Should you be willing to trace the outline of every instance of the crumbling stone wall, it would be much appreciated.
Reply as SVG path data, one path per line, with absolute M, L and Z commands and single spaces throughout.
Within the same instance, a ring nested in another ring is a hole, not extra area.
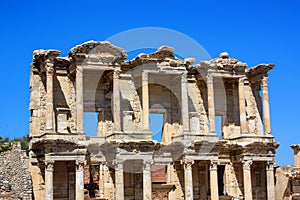
M 7 200 L 11 199 L 16 200 L 14 199 L 32 200 L 32 185 L 30 172 L 28 166 L 28 157 L 25 151 L 21 150 L 21 146 L 18 142 L 18 144 L 13 145 L 12 150 L 3 152 L 0 153 L 0 200 L 3 199 Z

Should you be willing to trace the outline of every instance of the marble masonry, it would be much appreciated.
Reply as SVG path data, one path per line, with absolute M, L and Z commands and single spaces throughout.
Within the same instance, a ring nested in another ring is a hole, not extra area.
M 298 144 L 291 147 L 295 150 L 295 166 L 284 170 L 275 177 L 275 151 L 279 144 L 274 139 L 271 129 L 268 87 L 268 72 L 275 66 L 271 64 L 261 64 L 248 68 L 247 64 L 229 56 L 225 51 L 218 58 L 194 64 L 195 59 L 189 58 L 181 59 L 175 56 L 173 47 L 163 46 L 149 54 L 140 54 L 133 59 L 126 61 L 127 53 L 122 49 L 107 42 L 89 41 L 72 48 L 67 57 L 60 57 L 60 50 L 34 50 L 30 73 L 30 168 L 32 179 L 34 199 L 41 200 L 65 199 L 150 200 L 201 200 L 233 199 L 238 200 L 274 200 L 276 196 L 286 193 L 287 186 L 279 187 L 275 182 L 281 177 L 287 184 L 291 184 L 288 199 L 298 199 L 299 185 L 300 149 Z M 86 113 L 93 113 L 97 118 L 95 125 L 96 129 L 93 136 L 86 134 L 84 119 Z M 151 128 L 153 123 L 148 117 L 154 114 L 161 116 L 163 120 L 160 132 L 154 134 Z M 153 139 L 157 136 L 162 139 Z

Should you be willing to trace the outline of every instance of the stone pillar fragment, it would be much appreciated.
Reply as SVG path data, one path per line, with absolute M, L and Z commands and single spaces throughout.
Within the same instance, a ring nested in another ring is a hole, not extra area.
M 244 84 L 245 78 L 241 78 L 240 77 L 238 86 L 239 98 L 239 103 L 240 121 L 240 130 L 241 134 L 243 134 L 247 133 L 247 125 L 246 112 L 245 95 L 245 91 Z
M 152 189 L 151 172 L 151 161 L 144 161 L 143 174 L 143 200 L 152 200 Z
M 53 116 L 54 112 L 53 107 L 53 81 L 54 65 L 48 58 L 45 62 L 46 68 L 46 90 L 47 94 L 46 103 L 46 111 L 47 109 L 46 116 L 46 131 L 54 131 L 54 126 L 53 128 L 54 123 Z
M 266 134 L 271 134 L 270 116 L 269 100 L 268 89 L 268 77 L 266 76 L 264 76 L 262 80 L 262 86 L 263 102 L 263 108 L 264 122 L 265 130 Z
M 272 162 L 267 162 L 266 168 L 267 184 L 266 183 L 267 187 L 267 199 L 270 200 L 274 200 L 275 198 L 275 189 L 274 172 L 274 165 L 273 167 L 274 163 Z
M 121 127 L 120 112 L 121 112 L 120 107 L 120 96 L 119 79 L 119 75 L 120 71 L 119 70 L 115 70 L 113 76 L 113 109 L 114 127 L 114 131 L 121 131 Z
M 143 117 L 143 121 L 142 126 L 143 124 L 143 130 L 148 131 L 149 129 L 149 98 L 148 81 L 148 74 L 147 72 L 143 72 L 142 75 L 142 101 Z
M 182 72 L 181 83 L 181 109 L 182 119 L 183 131 L 185 132 L 189 132 L 190 127 L 189 126 L 189 117 L 188 100 L 188 96 L 187 79 L 187 75 L 185 71 L 183 74 Z
M 83 99 L 83 70 L 81 66 L 77 66 L 76 71 L 76 109 L 77 131 L 79 133 L 84 133 L 84 116 Z
M 215 107 L 214 96 L 214 92 L 213 77 L 209 76 L 207 78 L 207 83 L 206 81 L 207 86 L 208 98 L 208 111 L 209 119 L 210 133 L 214 133 L 216 132 L 215 123 Z
M 210 186 L 211 200 L 217 200 L 219 199 L 218 182 L 218 175 L 217 170 L 218 162 L 216 161 L 211 161 L 210 168 L 209 167 L 210 171 Z
M 104 167 L 102 163 L 100 163 L 99 166 L 99 196 L 100 198 L 104 198 L 104 177 L 103 175 L 104 171 L 103 167 Z
M 295 167 L 299 167 L 300 169 L 300 144 L 296 145 L 291 145 L 292 150 L 293 148 L 294 154 L 294 165 Z
M 124 200 L 124 178 L 123 167 L 123 163 L 121 162 L 116 162 L 115 165 L 115 200 Z
M 192 166 L 194 163 L 194 161 L 192 160 L 183 160 L 181 161 L 184 167 L 184 180 L 185 196 L 185 200 L 192 200 L 194 199 L 193 194 L 193 185 L 192 170 Z
M 52 160 L 46 160 L 45 163 L 45 200 L 53 200 L 53 177 L 54 165 L 54 161 Z
M 252 161 L 250 160 L 244 160 L 243 163 L 243 175 L 244 191 L 244 199 L 247 200 L 252 200 L 252 191 L 251 174 L 251 169 Z
M 84 200 L 84 167 L 85 161 L 80 160 L 76 160 L 76 200 Z

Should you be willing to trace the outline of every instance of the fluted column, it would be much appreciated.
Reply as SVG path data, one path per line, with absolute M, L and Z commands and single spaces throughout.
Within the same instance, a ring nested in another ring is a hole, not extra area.
M 209 76 L 207 78 L 206 85 L 207 83 L 208 100 L 208 110 L 210 130 L 210 133 L 214 133 L 216 132 L 215 123 L 215 107 L 214 96 L 214 92 L 213 77 Z
M 244 199 L 247 200 L 252 200 L 252 190 L 251 173 L 251 169 L 252 161 L 250 160 L 247 160 L 243 161 L 243 177 L 244 181 L 243 179 L 244 187 Z
M 143 130 L 149 131 L 149 98 L 148 81 L 148 74 L 147 72 L 143 72 L 142 75 L 142 100 L 143 118 Z
M 181 77 L 181 109 L 182 119 L 183 131 L 185 132 L 189 132 L 190 128 L 189 125 L 189 115 L 188 100 L 188 96 L 187 79 L 187 74 L 188 73 L 184 72 Z
M 119 81 L 120 75 L 119 77 L 120 70 L 114 70 L 113 79 L 113 107 L 114 127 L 114 131 L 120 131 L 121 129 L 120 111 L 120 94 Z
M 144 161 L 143 174 L 143 200 L 152 200 L 152 189 L 151 172 L 151 161 Z
M 193 200 L 193 185 L 192 170 L 192 166 L 194 163 L 194 161 L 192 160 L 182 160 L 181 163 L 183 164 L 184 168 L 184 178 L 185 196 L 185 200 Z
M 54 122 L 53 117 L 54 113 L 53 108 L 53 81 L 54 65 L 48 58 L 45 62 L 46 70 L 46 92 L 47 96 L 46 107 L 47 112 L 46 113 L 46 130 L 49 131 L 54 131 Z
M 275 187 L 274 183 L 275 185 L 274 176 L 274 163 L 272 162 L 267 162 L 266 168 L 267 184 L 267 199 L 270 200 L 274 200 L 275 198 Z
M 266 134 L 271 134 L 270 116 L 269 100 L 268 89 L 268 77 L 266 76 L 264 76 L 262 80 L 262 86 L 263 102 L 263 107 L 264 123 L 265 130 Z
M 85 161 L 80 160 L 76 160 L 76 200 L 84 200 L 84 167 Z
M 124 200 L 124 178 L 123 167 L 123 163 L 119 161 L 115 163 L 115 200 Z
M 218 200 L 219 198 L 218 181 L 218 175 L 217 171 L 218 161 L 211 161 L 210 166 L 210 186 L 211 200 Z
M 52 160 L 46 160 L 45 163 L 45 200 L 53 200 L 53 177 L 54 165 L 54 161 Z
M 76 109 L 77 131 L 79 133 L 84 133 L 84 116 L 83 99 L 83 70 L 81 66 L 77 66 L 76 71 Z
M 244 89 L 245 91 L 244 84 L 245 78 L 241 78 L 240 77 L 238 86 L 239 98 L 239 103 L 240 121 L 240 130 L 241 134 L 243 134 L 247 133 L 247 127 L 246 110 L 245 98 L 245 94 Z

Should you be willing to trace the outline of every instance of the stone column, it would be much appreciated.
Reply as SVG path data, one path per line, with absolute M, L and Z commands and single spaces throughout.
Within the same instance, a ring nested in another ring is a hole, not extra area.
M 103 165 L 101 162 L 99 165 L 99 196 L 100 198 L 104 198 L 104 184 L 103 169 Z
M 45 200 L 53 200 L 53 178 L 54 164 L 54 160 L 46 160 L 45 163 Z
M 252 190 L 251 173 L 251 169 L 252 161 L 250 160 L 244 160 L 243 163 L 243 177 L 244 181 L 243 179 L 244 187 L 244 199 L 247 200 L 252 200 Z
M 274 183 L 275 185 L 274 176 L 274 165 L 273 167 L 274 163 L 272 162 L 267 162 L 266 168 L 267 184 L 267 199 L 270 200 L 274 200 L 275 198 L 275 187 Z
M 77 66 L 76 71 L 76 109 L 77 131 L 79 133 L 84 133 L 84 116 L 83 99 L 83 70 L 81 66 Z
M 80 160 L 76 160 L 76 200 L 84 200 L 84 167 L 85 161 Z
M 244 84 L 245 78 L 241 78 L 240 77 L 238 86 L 239 98 L 239 104 L 240 122 L 240 130 L 241 134 L 243 134 L 247 133 L 247 127 L 246 110 L 245 98 L 245 94 L 244 89 L 245 91 Z
M 182 118 L 183 132 L 189 132 L 190 128 L 189 127 L 189 116 L 188 99 L 188 94 L 187 77 L 187 73 L 185 72 L 183 72 L 181 78 L 181 110 Z
M 218 175 L 217 171 L 218 161 L 211 161 L 210 168 L 210 186 L 211 200 L 219 200 L 219 196 L 218 183 Z
M 115 200 L 124 200 L 124 180 L 123 167 L 123 163 L 121 162 L 116 162 L 115 165 Z
M 152 189 L 151 172 L 151 161 L 144 161 L 143 174 L 143 200 L 152 200 Z
M 213 77 L 208 75 L 206 83 L 207 84 L 208 100 L 208 111 L 209 119 L 210 133 L 216 133 L 215 122 L 215 107 L 214 96 L 214 92 Z
M 46 109 L 47 110 L 46 115 L 46 131 L 54 132 L 52 131 L 54 131 L 53 122 L 54 122 L 53 117 L 54 113 L 53 108 L 53 81 L 54 65 L 48 58 L 45 62 L 46 70 L 46 90 L 47 94 Z
M 266 134 L 271 134 L 270 116 L 269 102 L 268 87 L 268 77 L 266 76 L 264 76 L 262 80 L 262 85 L 263 101 L 263 107 L 264 123 L 265 130 Z
M 293 144 L 295 145 L 291 145 L 292 150 L 293 148 L 294 154 L 294 166 L 300 168 L 300 144 L 296 145 L 298 144 Z
M 192 170 L 192 166 L 194 163 L 194 161 L 192 160 L 182 160 L 181 163 L 183 164 L 184 168 L 184 178 L 185 196 L 185 200 L 193 200 L 193 185 Z
M 121 125 L 120 114 L 121 110 L 120 105 L 121 104 L 120 99 L 120 94 L 119 81 L 120 75 L 119 77 L 120 70 L 114 70 L 113 79 L 113 109 L 114 127 L 114 131 L 121 131 Z
M 143 118 L 143 130 L 149 131 L 149 98 L 148 81 L 148 74 L 147 72 L 143 72 L 142 75 L 142 100 Z

